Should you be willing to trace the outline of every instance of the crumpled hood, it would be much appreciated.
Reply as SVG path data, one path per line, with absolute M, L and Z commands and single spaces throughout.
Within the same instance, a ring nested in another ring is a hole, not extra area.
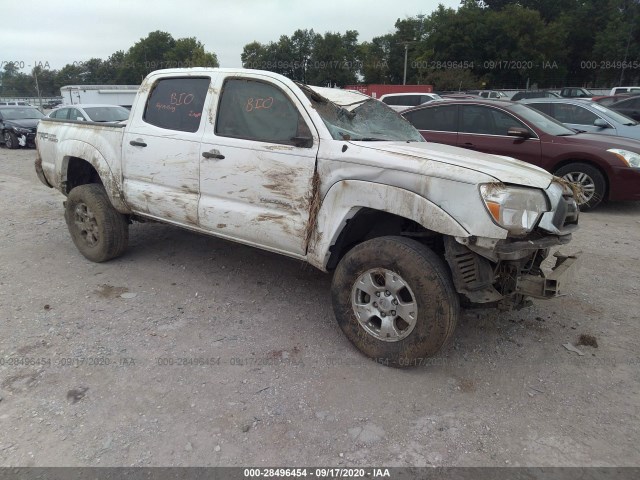
M 426 159 L 469 169 L 492 176 L 502 183 L 520 185 L 544 189 L 548 187 L 552 180 L 552 175 L 539 167 L 508 157 L 482 153 L 447 145 L 429 142 L 371 142 L 351 142 L 361 147 L 368 148 L 396 155 L 399 158 L 408 156 L 418 159 Z

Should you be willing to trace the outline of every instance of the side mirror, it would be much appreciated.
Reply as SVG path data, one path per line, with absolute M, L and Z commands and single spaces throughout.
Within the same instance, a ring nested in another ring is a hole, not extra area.
M 600 118 L 598 118 L 594 121 L 593 125 L 600 128 L 610 128 L 610 125 L 604 120 Z
M 510 127 L 507 132 L 509 136 L 513 136 L 525 139 L 532 137 L 528 129 L 523 128 L 519 127 Z

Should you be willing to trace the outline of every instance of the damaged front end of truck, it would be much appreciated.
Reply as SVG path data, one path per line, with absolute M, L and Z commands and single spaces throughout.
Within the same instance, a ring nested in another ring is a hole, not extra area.
M 569 243 L 573 233 L 578 227 L 579 212 L 571 186 L 559 180 L 554 180 L 544 192 L 496 183 L 480 185 L 480 194 L 493 221 L 509 231 L 509 237 L 499 240 L 474 237 L 444 238 L 445 257 L 451 269 L 455 288 L 469 306 L 496 306 L 503 310 L 517 309 L 529 304 L 528 297 L 547 299 L 561 295 L 572 281 L 579 264 L 580 253 L 565 255 L 557 252 L 550 258 L 550 252 L 555 247 Z

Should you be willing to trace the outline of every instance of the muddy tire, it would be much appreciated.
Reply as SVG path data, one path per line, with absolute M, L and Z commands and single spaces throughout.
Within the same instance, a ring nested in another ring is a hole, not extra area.
M 572 183 L 577 183 L 583 194 L 578 195 L 576 200 L 581 211 L 585 211 L 592 210 L 604 200 L 606 193 L 606 183 L 605 179 L 599 170 L 585 163 L 576 162 L 566 165 L 555 172 L 556 175 Z
M 334 312 L 339 325 L 350 341 L 364 354 L 381 363 L 395 367 L 406 367 L 426 364 L 425 359 L 438 353 L 453 334 L 460 313 L 459 298 L 455 291 L 449 271 L 443 260 L 427 247 L 413 240 L 401 237 L 380 237 L 359 244 L 347 253 L 339 263 L 334 275 L 331 289 Z
M 18 148 L 18 140 L 16 136 L 13 132 L 7 131 L 5 131 L 3 135 L 3 140 L 6 148 L 10 149 L 14 149 Z
M 88 259 L 94 262 L 103 262 L 121 256 L 126 249 L 128 242 L 128 222 L 126 217 L 115 210 L 111 204 L 103 186 L 98 184 L 85 184 L 74 188 L 68 196 L 65 206 L 65 219 L 73 241 L 80 252 Z

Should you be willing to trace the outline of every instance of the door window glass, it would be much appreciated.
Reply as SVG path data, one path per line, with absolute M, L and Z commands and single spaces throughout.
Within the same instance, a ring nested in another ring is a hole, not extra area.
M 414 125 L 414 127 L 420 130 L 426 130 L 452 132 L 457 132 L 456 117 L 457 108 L 454 104 L 450 106 L 441 106 L 425 108 L 404 114 L 405 118 Z
M 577 105 L 556 103 L 554 106 L 555 113 L 554 117 L 559 121 L 564 123 L 584 125 L 593 125 L 594 121 L 600 117 L 585 108 Z
M 216 135 L 241 138 L 258 141 L 294 145 L 300 145 L 300 139 L 304 138 L 311 139 L 311 132 L 295 106 L 283 92 L 275 86 L 261 81 L 241 79 L 229 79 L 224 84 L 218 110 L 215 131 Z
M 199 128 L 205 100 L 210 82 L 210 78 L 187 77 L 189 78 L 168 78 L 159 80 L 154 86 L 148 98 L 143 118 L 145 122 L 165 129 L 189 132 L 196 132 Z
M 510 128 L 514 127 L 528 129 L 532 136 L 536 135 L 524 124 L 510 115 L 494 108 L 472 105 L 463 105 L 461 108 L 461 119 L 460 132 L 467 133 L 507 136 Z

